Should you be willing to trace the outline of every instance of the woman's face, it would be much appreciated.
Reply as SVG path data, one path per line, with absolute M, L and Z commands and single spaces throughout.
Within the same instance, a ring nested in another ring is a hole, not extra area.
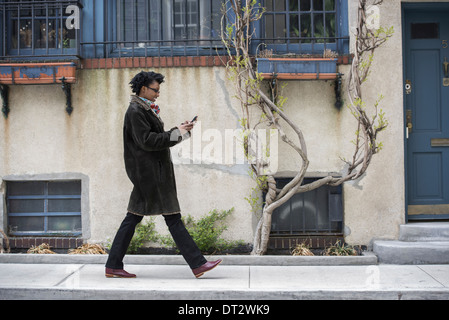
M 157 81 L 153 81 L 150 85 L 146 86 L 144 86 L 141 88 L 139 96 L 147 99 L 153 102 L 155 102 L 159 96 L 160 85 Z

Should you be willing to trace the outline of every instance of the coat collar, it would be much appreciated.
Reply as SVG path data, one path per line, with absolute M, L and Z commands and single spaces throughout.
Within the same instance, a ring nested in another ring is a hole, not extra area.
M 131 95 L 130 98 L 130 103 L 136 103 L 147 111 L 154 115 L 161 123 L 163 126 L 164 124 L 162 120 L 159 115 L 158 115 L 152 110 L 150 106 L 136 95 Z
M 131 95 L 130 100 L 130 102 L 133 102 L 138 104 L 142 107 L 147 111 L 151 110 L 151 107 L 136 95 Z

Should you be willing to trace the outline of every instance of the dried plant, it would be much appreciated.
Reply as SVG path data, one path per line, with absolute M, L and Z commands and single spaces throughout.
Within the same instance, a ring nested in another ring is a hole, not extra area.
M 52 251 L 50 245 L 45 243 L 42 244 L 38 246 L 33 246 L 26 252 L 29 254 L 54 254 L 56 253 Z
M 79 247 L 75 249 L 70 249 L 68 252 L 68 254 L 86 254 L 90 255 L 101 254 L 107 254 L 104 248 L 99 244 L 84 244 Z
M 293 248 L 292 253 L 293 256 L 314 256 L 314 255 L 310 249 L 310 246 L 308 245 L 304 242 L 297 244 L 295 248 Z

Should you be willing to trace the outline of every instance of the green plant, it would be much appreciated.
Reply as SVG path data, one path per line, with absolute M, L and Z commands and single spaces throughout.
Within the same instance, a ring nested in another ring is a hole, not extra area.
M 127 253 L 136 253 L 143 245 L 147 241 L 154 242 L 158 241 L 160 237 L 155 228 L 155 223 L 154 218 L 151 218 L 145 223 L 142 222 L 138 224 L 136 228 L 135 233 L 128 248 Z
M 325 249 L 323 255 L 332 256 L 353 256 L 358 255 L 357 249 L 356 249 L 352 246 L 342 243 L 338 240 L 335 244 Z
M 241 241 L 231 241 L 220 238 L 222 233 L 227 229 L 227 226 L 223 223 L 229 215 L 233 212 L 234 208 L 227 210 L 217 210 L 215 209 L 211 211 L 206 215 L 197 220 L 195 220 L 190 214 L 182 218 L 183 221 L 187 229 L 200 250 L 204 253 L 212 253 L 218 251 L 231 249 L 244 243 Z M 159 241 L 166 246 L 173 247 L 176 246 L 171 236 L 161 236 Z

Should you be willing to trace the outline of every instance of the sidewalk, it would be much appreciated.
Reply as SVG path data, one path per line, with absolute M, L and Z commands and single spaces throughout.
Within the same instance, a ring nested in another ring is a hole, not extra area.
M 449 265 L 378 265 L 376 257 L 371 254 L 361 257 L 300 257 L 278 256 L 252 257 L 248 256 L 223 256 L 223 263 L 199 279 L 195 278 L 180 256 L 129 256 L 125 257 L 126 271 L 138 274 L 136 279 L 109 279 L 104 276 L 104 264 L 107 256 L 39 255 L 5 255 L 0 255 L 0 300 L 23 299 L 110 299 L 131 300 L 135 299 L 164 300 L 239 300 L 340 299 L 440 299 L 449 300 Z

